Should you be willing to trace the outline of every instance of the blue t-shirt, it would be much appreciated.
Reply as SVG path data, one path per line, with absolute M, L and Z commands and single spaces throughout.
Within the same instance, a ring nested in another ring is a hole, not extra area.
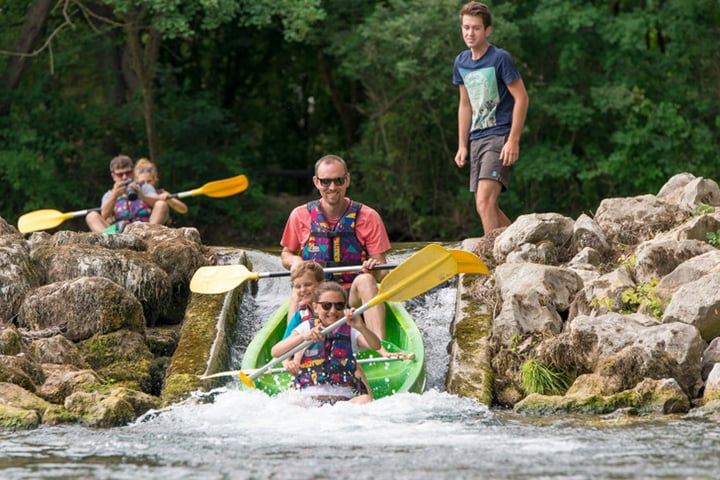
M 512 113 L 514 106 L 514 99 L 507 88 L 507 85 L 521 78 L 520 74 L 512 57 L 508 52 L 493 45 L 489 45 L 488 49 L 479 60 L 472 60 L 471 51 L 466 49 L 456 57 L 453 70 L 453 85 L 464 85 L 468 93 L 472 111 L 470 134 L 470 141 L 492 135 L 506 135 L 510 131 L 512 120 Z
M 284 334 L 283 339 L 289 337 L 293 330 L 302 322 L 301 317 L 301 311 L 297 310 L 293 315 L 290 320 L 287 326 Z

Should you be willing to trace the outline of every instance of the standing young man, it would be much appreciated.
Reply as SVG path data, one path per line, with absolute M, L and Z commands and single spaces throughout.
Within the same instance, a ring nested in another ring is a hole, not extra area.
M 292 211 L 287 221 L 281 242 L 281 260 L 284 267 L 291 270 L 305 260 L 314 260 L 326 267 L 349 265 L 363 265 L 360 273 L 337 274 L 331 277 L 348 290 L 350 306 L 356 307 L 366 303 L 378 294 L 377 284 L 388 271 L 373 270 L 374 266 L 386 263 L 386 253 L 391 247 L 387 233 L 380 215 L 371 207 L 350 200 L 345 194 L 351 179 L 346 163 L 340 156 L 326 154 L 315 163 L 313 182 L 320 195 L 320 199 L 297 207 Z M 385 312 L 383 304 L 379 304 L 365 311 L 364 318 L 369 328 L 381 339 L 385 339 Z M 291 298 L 290 310 L 295 311 L 295 299 Z M 384 355 L 385 351 L 382 347 L 380 353 Z
M 487 5 L 474 1 L 463 6 L 460 12 L 461 28 L 464 41 L 469 49 L 460 53 L 454 61 L 453 83 L 459 87 L 458 130 L 458 150 L 454 160 L 458 167 L 463 167 L 470 156 L 470 191 L 474 192 L 476 209 L 486 234 L 497 228 L 508 226 L 511 222 L 498 205 L 498 199 L 501 192 L 507 189 L 511 167 L 519 158 L 519 142 L 527 112 L 529 100 L 523 81 L 512 57 L 508 52 L 487 42 L 492 30 L 492 17 Z

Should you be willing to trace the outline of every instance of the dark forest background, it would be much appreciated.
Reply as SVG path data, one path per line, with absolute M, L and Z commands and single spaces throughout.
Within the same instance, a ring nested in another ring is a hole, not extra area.
M 375 207 L 382 214 L 393 241 L 455 240 L 483 234 L 467 185 L 468 167 L 459 171 L 452 161 L 457 147 L 457 88 L 451 84 L 453 58 L 464 48 L 457 14 L 463 2 L 443 0 L 104 0 L 4 0 L 0 6 L 0 215 L 13 225 L 22 213 L 43 208 L 71 211 L 95 207 L 110 184 L 108 161 L 118 153 L 151 158 L 159 165 L 162 186 L 177 193 L 244 172 L 251 184 L 246 193 L 225 199 L 189 198 L 190 213 L 175 217 L 175 225 L 199 227 L 206 243 L 232 245 L 276 245 L 289 209 L 314 194 L 310 180 L 312 163 L 323 154 L 334 153 L 348 159 L 353 179 L 348 195 Z M 492 43 L 513 53 L 530 95 L 530 109 L 510 190 L 501 197 L 501 205 L 511 218 L 530 212 L 558 212 L 572 217 L 593 212 L 602 198 L 655 193 L 671 175 L 681 172 L 717 179 L 720 147 L 720 3 L 716 0 L 498 0 L 489 3 L 494 15 Z M 86 229 L 82 218 L 64 223 L 60 228 Z

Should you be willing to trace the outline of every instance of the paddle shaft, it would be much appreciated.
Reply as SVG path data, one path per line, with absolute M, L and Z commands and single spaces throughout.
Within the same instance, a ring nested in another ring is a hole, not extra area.
M 323 268 L 324 273 L 338 273 L 355 272 L 363 269 L 363 265 L 351 265 L 349 266 L 333 267 Z M 260 272 L 256 275 L 258 279 L 265 278 L 286 277 L 291 275 L 291 271 L 287 270 L 286 271 L 270 272 Z M 397 264 L 383 264 L 374 266 L 371 270 L 390 270 L 396 268 Z

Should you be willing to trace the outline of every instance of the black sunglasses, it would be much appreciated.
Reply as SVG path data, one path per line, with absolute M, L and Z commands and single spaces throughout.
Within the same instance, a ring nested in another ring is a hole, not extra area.
M 345 181 L 345 176 L 340 176 L 342 177 L 332 178 L 318 178 L 319 183 L 323 186 L 326 187 L 330 186 L 331 183 L 333 183 L 337 186 L 341 186 L 344 185 Z
M 330 311 L 333 306 L 337 311 L 342 311 L 344 310 L 346 305 L 345 302 L 321 302 L 320 305 L 324 311 Z

